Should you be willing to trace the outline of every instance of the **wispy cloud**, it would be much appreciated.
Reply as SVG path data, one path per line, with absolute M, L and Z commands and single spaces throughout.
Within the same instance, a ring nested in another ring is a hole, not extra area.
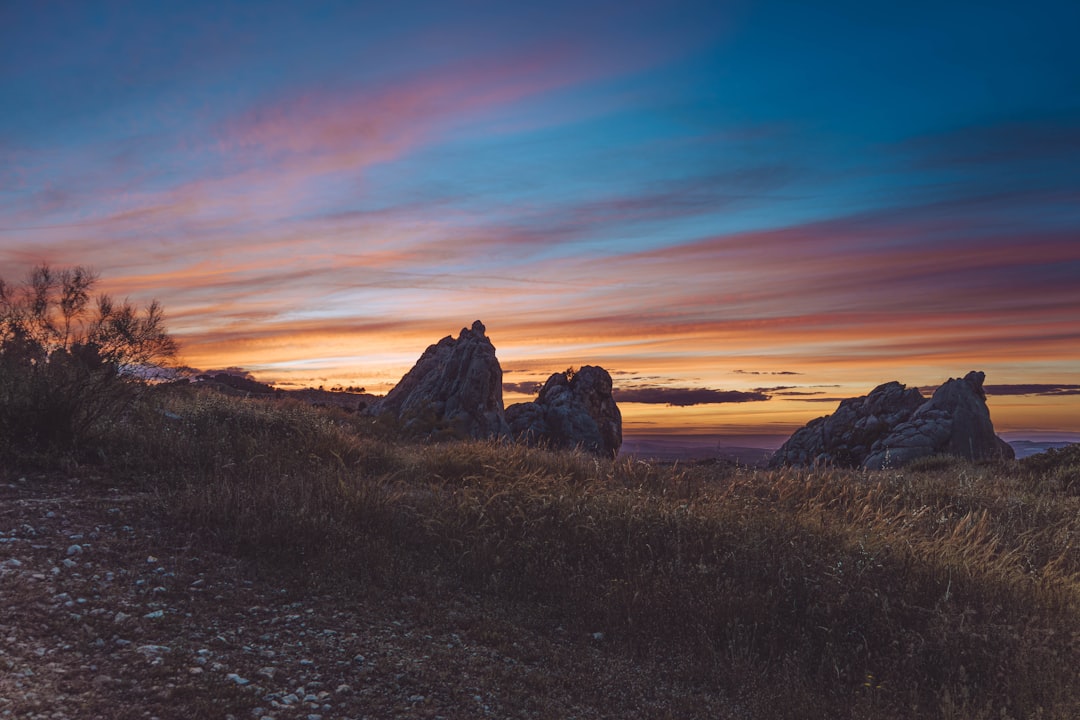
M 464 118 L 586 80 L 595 73 L 592 67 L 575 66 L 571 53 L 562 48 L 529 50 L 516 56 L 466 61 L 374 88 L 364 87 L 314 91 L 302 89 L 291 97 L 276 97 L 225 122 L 218 132 L 220 148 L 242 167 L 271 164 L 288 172 L 308 175 L 360 170 L 375 164 L 387 162 L 445 132 Z
M 480 118 L 497 116 L 518 104 L 623 72 L 626 68 L 612 63 L 583 63 L 576 47 L 535 44 L 531 47 L 465 57 L 435 68 L 399 72 L 397 77 L 313 89 L 305 86 L 274 90 L 253 104 L 201 126 L 202 135 L 161 137 L 149 145 L 138 134 L 115 141 L 129 171 L 119 172 L 102 158 L 103 148 L 91 146 L 61 152 L 46 148 L 40 152 L 6 151 L 14 162 L 5 162 L 6 187 L 18 182 L 19 193 L 7 205 L 0 195 L 0 234 L 8 245 L 32 245 L 38 253 L 62 257 L 73 231 L 84 243 L 102 239 L 143 244 L 149 237 L 219 245 L 226 236 L 234 248 L 262 252 L 268 235 L 278 234 L 281 222 L 298 223 L 297 230 L 326 231 L 326 222 L 352 216 L 347 232 L 393 227 L 396 235 L 412 225 L 413 234 L 433 205 L 396 208 L 388 223 L 384 209 L 351 210 L 365 204 L 367 171 L 391 162 L 419 149 L 467 132 Z
M 703 388 L 681 388 L 650 386 L 617 387 L 613 393 L 616 401 L 624 403 L 660 404 L 681 407 L 710 404 L 756 402 L 770 400 L 769 395 L 759 392 L 726 391 Z
M 791 371 L 752 371 L 740 369 L 732 370 L 735 374 L 748 375 L 777 375 L 781 376 L 788 375 L 801 375 L 802 373 Z
M 529 395 L 534 395 L 543 387 L 543 383 L 537 382 L 504 382 L 502 385 L 504 392 L 508 392 Z
M 950 130 L 920 135 L 897 145 L 896 151 L 923 168 L 946 168 L 967 167 L 976 168 L 1050 161 L 1057 163 L 1069 162 L 1080 155 L 1080 116 L 1055 116 L 1002 119 L 995 122 L 984 122 Z
M 987 395 L 1006 396 L 1061 396 L 1080 395 L 1080 384 L 1010 384 L 998 385 L 990 384 L 983 387 Z
M 798 402 L 811 403 L 817 403 L 838 404 L 850 398 L 848 397 L 803 397 L 799 398 L 794 398 L 792 399 Z

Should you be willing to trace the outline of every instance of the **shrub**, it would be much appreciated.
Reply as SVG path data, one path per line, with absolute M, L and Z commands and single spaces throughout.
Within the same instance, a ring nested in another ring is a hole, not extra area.
M 165 330 L 163 310 L 155 300 L 142 311 L 128 301 L 118 303 L 101 293 L 92 304 L 90 294 L 98 277 L 84 267 L 54 270 L 43 264 L 33 270 L 23 285 L 10 286 L 0 278 L 0 453 L 10 455 L 78 453 L 133 402 L 143 368 L 175 356 L 176 344 Z
M 1058 488 L 1072 495 L 1080 495 L 1080 443 L 1075 443 L 1061 448 L 1055 448 L 1027 457 L 1020 461 L 1020 466 L 1027 477 L 1051 487 Z

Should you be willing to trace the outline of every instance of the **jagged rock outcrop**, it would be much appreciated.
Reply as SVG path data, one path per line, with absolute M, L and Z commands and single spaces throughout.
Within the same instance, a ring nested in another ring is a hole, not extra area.
M 615 457 L 622 442 L 621 415 L 613 397 L 611 376 L 601 367 L 585 366 L 570 377 L 565 373 L 554 373 L 541 390 L 536 401 L 512 405 L 504 411 L 502 396 L 502 371 L 483 324 L 477 320 L 470 328 L 463 329 L 457 340 L 449 336 L 428 347 L 415 365 L 386 396 L 375 401 L 367 410 L 368 415 L 395 417 L 406 433 L 437 438 L 478 438 L 511 437 L 533 444 L 556 448 L 580 447 L 601 456 Z
M 379 416 L 392 415 L 398 419 L 406 432 L 438 437 L 481 438 L 508 437 L 509 431 L 504 414 L 502 394 L 502 370 L 483 324 L 478 320 L 469 328 L 464 328 L 457 339 L 448 336 L 427 348 L 414 366 L 390 392 L 371 406 L 368 413 Z
M 878 386 L 866 396 L 842 401 L 834 414 L 813 420 L 792 435 L 770 459 L 770 468 L 786 465 L 804 466 L 826 464 L 844 467 L 858 467 L 870 453 L 873 446 L 890 433 L 893 428 L 908 420 L 926 399 L 918 390 L 894 381 Z
M 506 410 L 506 418 L 514 438 L 527 443 L 555 448 L 573 448 L 579 446 L 591 453 L 605 457 L 615 457 L 622 443 L 622 425 L 621 414 L 612 395 L 612 381 L 608 372 L 601 367 L 584 366 L 570 377 L 565 373 L 555 373 L 547 381 L 541 390 L 536 401 L 511 405 Z
M 931 399 L 922 404 L 907 421 L 900 424 L 874 446 L 862 465 L 869 469 L 899 466 L 918 458 L 934 454 L 948 454 L 975 460 L 1000 459 L 1014 459 L 1014 450 L 995 434 L 983 388 L 985 374 L 974 370 L 961 379 L 950 379 L 936 390 Z
M 909 389 L 897 382 L 883 383 L 866 396 L 842 401 L 835 414 L 814 420 L 795 433 L 770 459 L 770 466 L 828 464 L 843 467 L 863 467 L 871 470 L 899 466 L 921 457 L 937 454 L 949 454 L 976 460 L 1015 457 L 1011 447 L 995 435 L 983 389 L 984 373 L 973 371 L 962 379 L 951 379 L 937 389 L 929 401 L 915 389 Z

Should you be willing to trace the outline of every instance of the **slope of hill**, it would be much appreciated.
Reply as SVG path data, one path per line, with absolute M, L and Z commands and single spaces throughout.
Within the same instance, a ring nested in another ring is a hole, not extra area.
M 319 577 L 317 567 L 280 571 L 212 549 L 200 536 L 161 530 L 154 492 L 82 472 L 0 476 L 0 576 L 4 605 L 0 625 L 0 716 L 64 718 L 205 718 L 582 717 L 687 716 L 734 717 L 735 703 L 679 679 L 679 670 L 657 661 L 638 663 L 610 643 L 579 630 L 566 630 L 542 608 L 512 607 L 432 578 L 401 579 L 392 586 L 341 585 Z
M 50 454 L 13 458 L 0 475 L 0 568 L 8 611 L 2 620 L 0 696 L 15 716 L 199 717 L 419 717 L 1074 718 L 1080 711 L 1080 559 L 1074 546 L 1080 527 L 1080 459 L 1071 447 L 1019 462 L 974 465 L 946 457 L 929 458 L 899 471 L 764 470 L 722 463 L 664 464 L 541 451 L 499 442 L 413 444 L 394 439 L 392 428 L 341 410 L 236 398 L 192 388 L 160 388 L 81 455 L 105 464 L 88 467 Z

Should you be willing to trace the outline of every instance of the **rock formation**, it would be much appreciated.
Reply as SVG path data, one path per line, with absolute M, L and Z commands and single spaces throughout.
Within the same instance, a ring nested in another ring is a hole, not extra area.
M 982 385 L 985 377 L 982 372 L 972 371 L 962 379 L 950 379 L 928 400 L 915 389 L 909 389 L 897 382 L 884 383 L 866 396 L 843 401 L 833 415 L 814 420 L 795 433 L 770 459 L 770 466 L 828 464 L 844 467 L 863 467 L 869 469 L 896 467 L 921 457 L 937 454 L 949 454 L 976 460 L 1015 457 L 1011 447 L 995 435 Z
M 504 415 L 502 395 L 502 371 L 483 324 L 478 319 L 470 328 L 463 329 L 457 339 L 448 336 L 427 348 L 414 366 L 387 395 L 374 403 L 368 412 L 373 415 L 392 415 L 398 419 L 406 432 L 436 437 L 479 438 L 506 437 L 510 433 Z
M 983 385 L 985 377 L 983 372 L 971 371 L 962 379 L 950 379 L 936 390 L 931 399 L 919 406 L 910 419 L 894 428 L 887 436 L 874 445 L 870 454 L 861 464 L 868 469 L 899 466 L 917 458 L 934 454 L 948 454 L 975 460 L 998 459 L 1013 459 L 1015 455 L 1011 447 L 996 435 L 990 417 Z
M 502 396 L 502 371 L 483 324 L 478 320 L 470 328 L 463 329 L 457 340 L 449 336 L 428 347 L 415 365 L 386 396 L 375 401 L 367 410 L 368 415 L 395 417 L 407 434 L 438 438 L 478 438 L 511 437 L 533 444 L 557 448 L 581 447 L 587 451 L 606 457 L 615 457 L 622 442 L 621 415 L 612 395 L 612 379 L 601 367 L 584 366 L 571 377 L 566 373 L 554 373 L 541 390 L 536 401 L 512 405 L 504 411 Z
M 570 377 L 565 373 L 554 373 L 541 389 L 536 401 L 511 405 L 506 410 L 506 418 L 514 437 L 523 442 L 555 448 L 572 448 L 580 446 L 586 451 L 605 457 L 616 457 L 622 442 L 622 427 L 621 414 L 612 395 L 612 381 L 608 372 L 597 366 L 584 366 Z
M 770 468 L 785 465 L 806 466 L 816 464 L 828 464 L 843 467 L 857 467 L 869 455 L 871 448 L 897 426 L 909 419 L 918 407 L 926 400 L 918 390 L 894 381 L 878 386 L 869 395 L 842 401 L 834 414 L 813 420 L 792 435 L 770 459 Z

